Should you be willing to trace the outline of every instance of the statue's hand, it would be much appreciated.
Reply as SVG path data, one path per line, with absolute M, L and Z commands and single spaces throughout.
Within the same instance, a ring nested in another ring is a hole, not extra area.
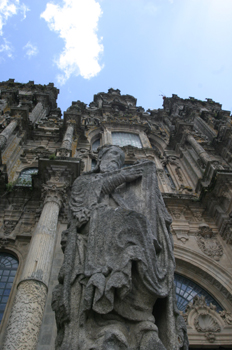
M 133 168 L 127 169 L 126 168 L 122 170 L 122 173 L 124 177 L 126 182 L 130 182 L 135 180 L 142 176 L 143 170 L 141 169 L 135 168 L 137 169 L 131 169 Z

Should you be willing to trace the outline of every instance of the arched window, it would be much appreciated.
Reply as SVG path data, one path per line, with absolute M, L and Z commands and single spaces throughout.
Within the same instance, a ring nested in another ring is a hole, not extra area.
M 18 265 L 18 261 L 13 255 L 6 253 L 0 253 L 0 322 L 1 322 L 8 299 L 10 294 L 14 279 L 17 271 Z
M 139 148 L 142 148 L 142 145 L 139 135 L 131 133 L 119 132 L 112 132 L 112 141 L 113 145 L 117 145 L 121 147 L 129 145 Z
M 38 168 L 26 168 L 28 169 L 24 169 L 20 174 L 18 178 L 16 186 L 32 187 L 32 175 L 38 173 Z
M 206 304 L 209 305 L 211 303 L 216 306 L 216 310 L 218 311 L 222 311 L 223 310 L 221 306 L 219 304 L 210 294 L 197 284 L 191 280 L 185 277 L 178 274 L 175 274 L 176 296 L 177 302 L 177 306 L 179 310 L 184 312 L 188 303 L 192 302 L 194 297 L 197 295 L 206 297 L 205 298 Z
M 97 151 L 98 147 L 100 147 L 100 139 L 98 139 L 94 142 L 93 142 L 92 146 L 92 150 L 95 151 Z

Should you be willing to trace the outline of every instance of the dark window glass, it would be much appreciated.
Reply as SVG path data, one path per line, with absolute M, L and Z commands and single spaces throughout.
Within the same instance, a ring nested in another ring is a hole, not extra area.
M 92 171 L 96 166 L 97 165 L 97 161 L 94 159 L 92 159 L 91 168 Z
M 16 186 L 32 187 L 32 175 L 38 173 L 38 168 L 29 168 L 24 170 L 20 173 Z
M 197 284 L 191 280 L 185 277 L 178 274 L 175 274 L 176 296 L 177 302 L 177 306 L 179 310 L 184 312 L 188 303 L 192 302 L 194 297 L 197 295 L 206 297 L 205 298 L 206 304 L 209 305 L 211 303 L 216 306 L 216 309 L 218 312 L 223 310 L 221 306 L 219 304 L 210 294 Z
M 142 145 L 139 135 L 131 133 L 117 132 L 112 132 L 112 139 L 113 145 L 117 145 L 121 147 L 129 145 L 139 148 L 142 148 Z
M 0 322 L 1 322 L 8 299 L 11 289 L 13 280 L 17 270 L 18 266 L 18 260 L 13 256 L 9 254 L 5 253 L 0 253 Z
M 92 149 L 93 151 L 97 151 L 98 147 L 100 147 L 100 139 L 97 139 L 92 145 Z

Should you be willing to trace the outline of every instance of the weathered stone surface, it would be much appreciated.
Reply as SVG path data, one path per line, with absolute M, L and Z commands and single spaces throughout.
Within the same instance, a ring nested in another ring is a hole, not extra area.
M 56 350 L 73 349 L 169 349 L 188 349 L 185 324 L 176 307 L 173 278 L 175 264 L 174 260 L 172 239 L 169 229 L 172 220 L 165 207 L 158 185 L 154 162 L 146 161 L 121 169 L 124 161 L 124 153 L 119 147 L 106 145 L 100 151 L 97 165 L 94 170 L 77 178 L 73 185 L 70 201 L 70 218 L 68 228 L 63 234 L 62 244 L 64 252 L 64 262 L 59 274 L 59 284 L 54 289 L 52 306 L 55 311 L 58 331 L 56 346 Z
M 37 281 L 33 280 L 24 281 L 19 285 L 17 294 L 13 308 L 8 325 L 7 330 L 7 335 L 6 340 L 3 347 L 3 350 L 21 350 L 28 349 L 32 350 L 36 348 L 36 344 L 39 331 L 43 315 L 47 292 L 47 289 L 45 285 Z

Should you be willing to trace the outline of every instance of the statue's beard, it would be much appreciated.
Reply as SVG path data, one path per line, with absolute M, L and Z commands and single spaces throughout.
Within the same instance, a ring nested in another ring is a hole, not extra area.
M 110 161 L 112 162 L 109 162 L 105 164 L 101 164 L 100 167 L 100 171 L 103 172 L 112 172 L 117 170 L 121 167 L 120 166 L 119 162 L 115 161 Z

